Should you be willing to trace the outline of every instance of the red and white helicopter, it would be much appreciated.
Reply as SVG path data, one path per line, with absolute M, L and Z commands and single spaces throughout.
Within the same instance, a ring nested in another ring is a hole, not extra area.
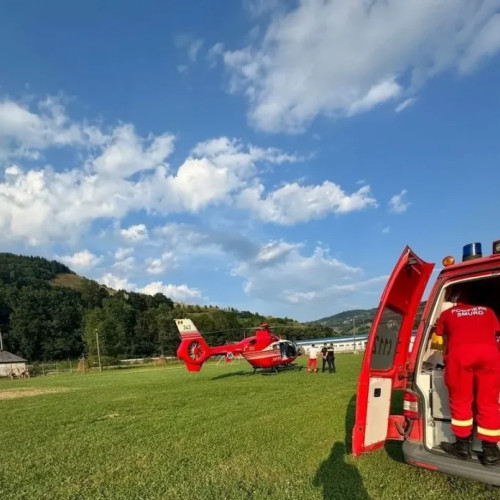
M 200 371 L 203 363 L 213 356 L 226 356 L 226 361 L 230 361 L 236 356 L 241 356 L 248 361 L 255 371 L 260 368 L 270 370 L 276 373 L 280 367 L 291 366 L 299 354 L 297 347 L 292 341 L 282 339 L 272 334 L 269 325 L 263 324 L 258 327 L 254 336 L 248 337 L 236 343 L 210 347 L 190 319 L 176 319 L 175 321 L 181 337 L 181 343 L 177 351 L 177 357 L 184 361 L 189 371 Z

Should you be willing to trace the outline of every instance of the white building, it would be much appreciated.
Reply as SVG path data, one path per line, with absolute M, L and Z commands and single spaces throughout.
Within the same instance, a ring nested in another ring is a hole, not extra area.
M 10 376 L 12 372 L 16 373 L 20 373 L 26 370 L 26 364 L 27 360 L 24 359 L 9 352 L 0 349 L 0 377 L 6 377 Z
M 296 345 L 307 351 L 313 344 L 317 347 L 321 348 L 325 345 L 332 344 L 334 348 L 335 352 L 343 352 L 364 351 L 365 349 L 368 337 L 367 335 L 356 335 L 355 337 L 351 336 L 347 337 L 330 337 L 318 339 L 311 339 L 296 341 Z
M 335 352 L 354 352 L 354 343 L 356 352 L 364 352 L 368 339 L 368 335 L 356 335 L 355 337 L 351 336 L 347 337 L 330 337 L 318 339 L 311 339 L 296 341 L 296 345 L 307 351 L 313 344 L 321 349 L 325 345 L 332 344 L 334 348 Z M 409 351 L 412 350 L 415 337 L 416 331 L 413 331 L 412 334 L 409 347 Z

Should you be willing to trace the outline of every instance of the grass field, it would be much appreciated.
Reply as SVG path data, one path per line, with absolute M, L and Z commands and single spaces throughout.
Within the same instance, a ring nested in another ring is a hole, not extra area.
M 206 365 L 199 374 L 188 373 L 180 366 L 120 370 L 82 375 L 78 374 L 31 379 L 27 381 L 0 381 L 0 499 L 320 499 L 500 499 L 500 491 L 484 485 L 409 466 L 403 463 L 399 443 L 392 443 L 384 450 L 356 459 L 351 457 L 348 437 L 352 423 L 356 380 L 362 356 L 338 355 L 338 374 L 309 375 L 305 372 L 287 372 L 274 376 L 240 374 L 250 367 L 244 362 L 231 365 Z

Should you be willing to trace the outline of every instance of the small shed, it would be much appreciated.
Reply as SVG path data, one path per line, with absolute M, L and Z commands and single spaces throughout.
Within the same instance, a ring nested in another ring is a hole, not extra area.
M 10 376 L 13 371 L 16 374 L 24 372 L 26 369 L 26 360 L 5 350 L 0 350 L 0 377 L 6 377 Z

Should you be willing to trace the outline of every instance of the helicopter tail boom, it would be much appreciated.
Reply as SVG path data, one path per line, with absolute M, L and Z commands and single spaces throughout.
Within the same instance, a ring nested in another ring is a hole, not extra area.
M 189 371 L 200 371 L 202 365 L 212 354 L 210 348 L 194 324 L 190 319 L 177 319 L 175 321 L 181 337 L 181 343 L 177 351 L 177 357 L 183 361 Z

